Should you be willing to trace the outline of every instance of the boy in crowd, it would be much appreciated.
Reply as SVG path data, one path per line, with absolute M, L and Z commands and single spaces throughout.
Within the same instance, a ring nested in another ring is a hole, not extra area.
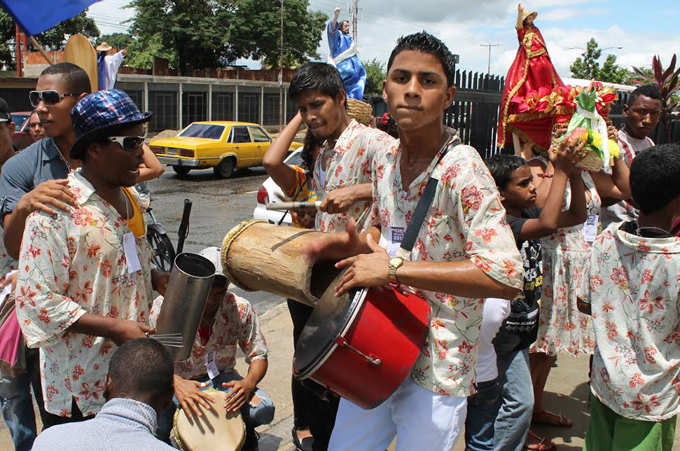
M 560 144 L 551 146 L 550 158 L 554 171 L 553 180 L 543 209 L 535 207 L 537 194 L 530 168 L 526 160 L 515 155 L 494 155 L 486 162 L 500 193 L 501 201 L 507 212 L 506 219 L 512 230 L 524 264 L 524 288 L 516 298 L 511 301 L 511 314 L 501 328 L 494 341 L 499 373 L 500 398 L 493 436 L 494 449 L 513 450 L 521 451 L 526 444 L 530 449 L 543 450 L 552 449 L 554 445 L 530 431 L 533 407 L 533 389 L 529 365 L 529 347 L 535 341 L 538 328 L 538 302 L 542 294 L 541 247 L 539 239 L 550 235 L 558 229 L 583 223 L 586 218 L 585 190 L 579 171 L 575 169 L 576 163 L 582 159 L 581 151 L 584 145 L 569 150 L 565 139 Z M 569 210 L 561 211 L 565 190 L 569 180 L 572 187 L 572 200 Z
M 179 404 L 188 415 L 202 416 L 199 405 L 208 410 L 212 402 L 224 402 L 229 411 L 241 410 L 246 427 L 247 435 L 243 450 L 255 450 L 259 447 L 255 427 L 269 423 L 273 420 L 275 408 L 271 398 L 257 386 L 265 376 L 268 366 L 268 352 L 265 339 L 260 330 L 257 314 L 248 301 L 227 291 L 228 283 L 222 268 L 220 248 L 210 246 L 199 253 L 212 262 L 216 269 L 215 276 L 190 356 L 187 360 L 175 363 L 174 388 L 176 403 L 161 412 L 159 420 L 159 438 L 168 441 L 173 423 L 173 416 Z M 247 375 L 242 378 L 235 370 L 237 345 L 243 352 L 249 367 Z M 150 322 L 152 326 L 156 325 L 164 298 L 159 297 L 155 300 Z M 212 388 L 226 392 L 225 398 L 219 401 L 203 391 Z
M 678 297 L 680 290 L 680 239 L 670 233 L 672 220 L 680 214 L 680 147 L 677 143 L 651 147 L 638 154 L 632 164 L 630 178 L 633 200 L 639 208 L 639 217 L 635 220 L 612 224 L 594 241 L 590 254 L 589 279 L 584 279 L 580 310 L 591 313 L 596 342 L 590 385 L 593 396 L 591 400 L 591 415 L 584 448 L 592 451 L 636 449 L 672 451 L 677 417 L 680 407 L 680 303 Z
M 645 149 L 654 145 L 650 136 L 658 124 L 663 107 L 661 98 L 661 94 L 657 85 L 644 85 L 637 88 L 630 94 L 627 103 L 622 107 L 625 120 L 624 127 L 618 131 L 618 142 L 621 149 L 621 157 L 629 169 L 637 154 Z M 628 220 L 633 220 L 637 218 L 637 209 L 627 201 L 614 202 L 608 198 L 603 200 L 603 205 L 608 207 L 602 209 L 602 225 L 605 229 L 613 222 L 618 222 Z
M 171 403 L 173 388 L 173 364 L 172 357 L 162 344 L 150 338 L 139 338 L 127 342 L 114 352 L 108 367 L 103 396 L 107 401 L 95 418 L 82 422 L 55 426 L 43 432 L 36 441 L 33 451 L 65 451 L 78 450 L 123 451 L 134 449 L 149 451 L 171 451 L 175 449 L 154 437 L 159 412 Z
M 522 284 L 522 262 L 514 243 L 494 182 L 476 150 L 459 142 L 457 134 L 443 124 L 443 114 L 455 97 L 453 56 L 443 42 L 428 33 L 422 32 L 400 38 L 390 57 L 384 91 L 390 112 L 397 124 L 401 140 L 375 156 L 372 164 L 373 196 L 371 227 L 359 236 L 352 221 L 345 232 L 326 235 L 310 247 L 307 253 L 318 258 L 347 259 L 337 264 L 348 269 L 336 288 L 338 296 L 356 287 L 382 286 L 390 283 L 410 286 L 432 305 L 432 320 L 427 340 L 409 376 L 385 402 L 372 410 L 364 410 L 345 399 L 341 400 L 329 448 L 334 450 L 383 449 L 397 436 L 397 450 L 450 450 L 462 432 L 466 409 L 466 399 L 473 385 L 483 301 L 487 297 L 513 298 Z M 398 258 L 395 253 L 431 175 L 439 181 L 409 259 Z M 379 240 L 391 253 L 378 245 Z

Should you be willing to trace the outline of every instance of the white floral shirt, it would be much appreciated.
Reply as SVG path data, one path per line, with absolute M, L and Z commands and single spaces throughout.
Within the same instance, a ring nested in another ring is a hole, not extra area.
M 440 181 L 411 255 L 411 261 L 448 262 L 470 260 L 489 276 L 505 285 L 520 289 L 523 284 L 523 264 L 511 231 L 505 220 L 506 213 L 491 175 L 475 149 L 465 144 L 452 148 L 435 169 L 436 157 L 427 170 L 418 176 L 405 191 L 402 187 L 400 168 L 401 152 L 399 143 L 395 142 L 387 151 L 377 154 L 373 163 L 373 203 L 371 224 L 381 227 L 381 244 L 396 241 L 389 235 L 403 235 L 431 174 Z M 429 390 L 445 395 L 463 397 L 471 394 L 475 370 L 483 308 L 483 299 L 462 297 L 416 289 L 417 294 L 430 302 L 433 312 L 428 338 L 411 373 L 412 379 Z
M 621 416 L 642 421 L 658 422 L 677 416 L 680 409 L 680 238 L 643 238 L 620 229 L 625 223 L 614 223 L 596 238 L 592 246 L 589 261 L 589 284 L 584 284 L 582 299 L 590 303 L 596 343 L 590 385 L 592 393 L 605 405 Z
M 69 185 L 80 207 L 71 213 L 60 212 L 55 217 L 35 211 L 27 219 L 21 249 L 16 297 L 17 314 L 27 345 L 32 348 L 40 347 L 41 378 L 46 410 L 56 415 L 70 416 L 73 398 L 84 415 L 96 414 L 105 402 L 103 395 L 108 364 L 116 346 L 111 340 L 98 336 L 70 333 L 66 330 L 86 313 L 146 323 L 152 305 L 151 250 L 145 236 L 135 239 L 141 270 L 129 273 L 123 245 L 123 235 L 131 232 L 124 220 L 112 206 L 96 194 L 91 184 L 78 171 L 68 174 Z
M 190 356 L 187 360 L 175 363 L 175 373 L 186 379 L 197 379 L 208 374 L 206 359 L 210 352 L 215 352 L 214 360 L 220 373 L 233 370 L 236 364 L 237 345 L 242 351 L 248 364 L 257 359 L 267 359 L 268 353 L 265 339 L 261 332 L 257 314 L 248 301 L 228 291 L 223 301 L 216 312 L 214 322 L 207 341 L 203 342 L 200 333 L 196 334 Z M 159 297 L 155 300 L 151 316 L 151 325 L 155 327 L 163 302 L 163 297 Z
M 382 152 L 395 142 L 394 138 L 379 130 L 362 125 L 353 119 L 337 140 L 334 147 L 330 148 L 327 143 L 322 147 L 315 162 L 313 176 L 317 189 L 317 194 L 321 200 L 325 197 L 326 193 L 339 188 L 367 183 L 371 183 L 371 163 L 376 154 Z M 344 231 L 349 218 L 359 219 L 365 211 L 370 208 L 371 201 L 355 203 L 346 213 L 334 214 L 320 212 L 316 214 L 315 230 L 325 232 Z M 327 171 L 322 171 L 322 162 L 328 158 Z M 327 157 L 328 152 L 333 154 Z

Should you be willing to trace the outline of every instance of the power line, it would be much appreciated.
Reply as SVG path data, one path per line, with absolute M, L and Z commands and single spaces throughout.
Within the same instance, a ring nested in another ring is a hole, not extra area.
M 490 44 L 480 44 L 480 46 L 484 47 L 488 47 L 488 61 L 487 74 L 490 74 L 490 68 L 491 52 L 491 48 L 494 47 L 498 47 L 502 44 L 492 44 L 488 43 Z

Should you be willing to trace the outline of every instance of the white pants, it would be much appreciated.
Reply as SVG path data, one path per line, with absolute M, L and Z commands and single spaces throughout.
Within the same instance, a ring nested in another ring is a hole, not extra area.
M 341 399 L 328 450 L 333 451 L 384 451 L 397 435 L 396 451 L 414 451 L 418 450 L 439 451 L 451 451 L 463 429 L 467 410 L 467 399 L 463 397 L 449 397 L 434 393 L 420 386 L 407 377 L 397 390 L 386 401 L 376 408 L 369 410 L 365 410 L 346 400 Z

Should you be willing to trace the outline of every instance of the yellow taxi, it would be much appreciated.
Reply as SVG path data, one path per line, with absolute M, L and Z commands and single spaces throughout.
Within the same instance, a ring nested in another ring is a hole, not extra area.
M 205 121 L 192 123 L 180 132 L 176 137 L 153 140 L 149 144 L 150 149 L 154 152 L 162 164 L 171 165 L 176 173 L 180 175 L 187 175 L 191 169 L 200 169 L 213 168 L 215 175 L 221 178 L 230 178 L 235 168 L 258 166 L 262 165 L 264 154 L 271 144 L 272 138 L 265 129 L 255 123 L 224 121 Z M 303 146 L 295 142 L 291 146 L 291 151 Z

